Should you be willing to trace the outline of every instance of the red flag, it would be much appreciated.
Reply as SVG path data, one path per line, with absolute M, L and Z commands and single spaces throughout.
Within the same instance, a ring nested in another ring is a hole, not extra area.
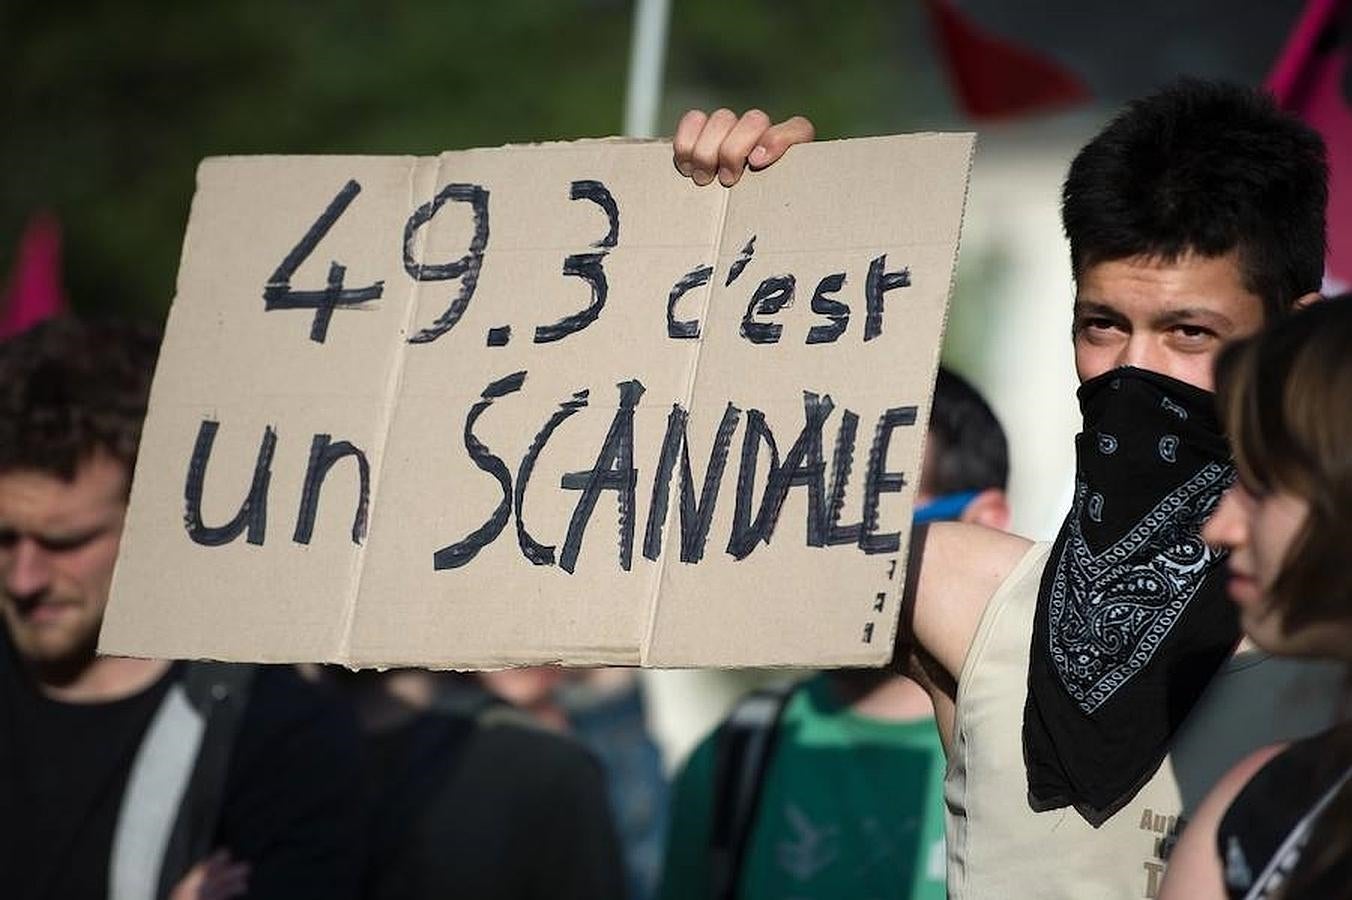
M 970 115 L 986 117 L 1045 111 L 1086 100 L 1099 105 L 1103 112 L 1149 93 L 1181 75 L 1247 84 L 1261 83 L 1307 0 L 1268 0 L 1244 3 L 1227 0 L 1133 0 L 1129 4 L 1107 0 L 1045 0 L 1041 2 L 1012 2 L 1008 0 L 927 0 L 925 6 L 933 24 L 937 48 L 952 76 L 956 98 Z
M 1352 288 L 1352 74 L 1349 70 L 1350 51 L 1346 26 L 1352 25 L 1348 0 L 1309 0 L 1265 84 L 1282 107 L 1297 114 L 1322 134 L 1327 145 L 1330 174 L 1330 191 L 1327 215 L 1329 244 L 1326 262 L 1325 291 L 1331 294 Z
M 955 88 L 966 113 L 975 118 L 1004 118 L 1032 112 L 1047 111 L 1086 101 L 1092 94 L 1079 77 L 1050 58 L 982 28 L 949 0 L 931 0 L 929 5 Z
M 0 306 L 0 340 L 19 334 L 41 321 L 61 313 L 66 306 L 61 277 L 60 228 L 55 218 L 47 214 L 39 214 L 30 221 L 21 239 L 11 279 Z

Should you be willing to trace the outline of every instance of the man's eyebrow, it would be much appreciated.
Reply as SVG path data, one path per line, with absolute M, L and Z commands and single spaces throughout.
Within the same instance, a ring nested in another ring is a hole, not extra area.
M 41 543 L 68 544 L 80 544 L 96 539 L 114 528 L 115 523 L 104 523 L 74 527 L 53 527 L 39 531 L 24 531 L 4 522 L 0 522 L 0 534 L 28 536 Z
M 1186 322 L 1194 322 L 1203 321 L 1222 328 L 1233 328 L 1233 321 L 1223 313 L 1216 310 L 1204 307 L 1187 307 L 1178 309 L 1170 309 L 1162 312 L 1153 319 L 1152 323 L 1158 327 L 1166 327 Z
M 1073 317 L 1078 319 L 1083 316 L 1090 315 L 1099 316 L 1117 321 L 1124 321 L 1126 317 L 1121 312 L 1109 305 L 1090 300 L 1076 300 L 1073 307 Z
M 64 543 L 79 543 L 94 539 L 111 529 L 112 525 L 105 523 L 96 525 L 67 529 L 53 529 L 46 533 L 37 535 L 39 540 Z

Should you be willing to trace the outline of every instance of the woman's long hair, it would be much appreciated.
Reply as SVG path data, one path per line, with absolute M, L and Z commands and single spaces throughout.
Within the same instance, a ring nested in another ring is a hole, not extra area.
M 1228 347 L 1217 363 L 1218 404 L 1229 434 L 1240 478 L 1251 490 L 1287 490 L 1309 502 L 1309 516 L 1287 551 L 1282 570 L 1270 590 L 1270 603 L 1282 615 L 1283 630 L 1289 634 L 1319 623 L 1352 623 L 1352 297 L 1343 294 L 1290 316 L 1263 333 Z M 1282 891 L 1282 897 L 1352 898 L 1352 884 L 1345 874 L 1352 865 L 1352 785 L 1346 783 L 1321 814 L 1291 878 Z M 1323 742 L 1327 751 L 1316 775 L 1320 783 L 1333 783 L 1352 762 L 1352 725 L 1347 704 L 1350 671 L 1342 709 L 1344 722 Z

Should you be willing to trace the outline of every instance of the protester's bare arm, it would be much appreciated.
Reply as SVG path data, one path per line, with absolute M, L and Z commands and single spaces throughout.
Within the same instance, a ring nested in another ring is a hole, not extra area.
M 739 116 L 726 108 L 707 113 L 701 110 L 689 110 L 680 119 L 673 140 L 674 163 L 678 171 L 702 186 L 710 183 L 716 177 L 723 186 L 731 186 L 739 180 L 745 168 L 759 170 L 778 160 L 791 145 L 813 140 L 815 136 L 814 124 L 802 116 L 794 116 L 780 123 L 772 123 L 768 115 L 755 108 Z
M 1286 746 L 1279 744 L 1260 749 L 1236 764 L 1210 791 L 1189 822 L 1169 858 L 1168 865 L 1157 900 L 1223 900 L 1227 896 L 1217 844 L 1217 833 L 1220 821 L 1238 793 L 1260 768 Z
M 955 722 L 957 681 L 987 603 L 1032 544 L 1024 538 L 970 523 L 941 522 L 913 527 L 901 618 L 891 667 L 916 681 L 929 692 L 945 752 L 951 755 Z
M 929 695 L 945 755 L 950 757 L 953 747 L 956 710 L 956 680 L 951 676 L 923 649 L 912 646 L 907 659 L 907 674 L 923 687 Z
M 902 618 L 893 666 L 933 689 L 954 690 L 986 604 L 1032 545 L 1027 539 L 998 530 L 961 522 L 939 522 L 913 529 Z

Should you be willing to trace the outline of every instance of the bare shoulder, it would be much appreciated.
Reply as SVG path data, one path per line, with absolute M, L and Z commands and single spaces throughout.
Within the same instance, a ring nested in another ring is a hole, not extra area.
M 1159 894 L 1160 900 L 1203 900 L 1226 897 L 1219 855 L 1216 849 L 1218 827 L 1225 813 L 1241 790 L 1266 763 L 1286 748 L 1287 744 L 1281 743 L 1261 748 L 1238 762 L 1213 787 L 1190 820 L 1170 858 L 1168 869 Z
M 940 522 L 923 529 L 913 542 L 911 558 L 912 601 L 911 628 L 916 642 L 954 679 L 958 676 L 987 603 L 1031 548 L 1032 542 L 1020 536 L 978 525 L 958 522 Z

